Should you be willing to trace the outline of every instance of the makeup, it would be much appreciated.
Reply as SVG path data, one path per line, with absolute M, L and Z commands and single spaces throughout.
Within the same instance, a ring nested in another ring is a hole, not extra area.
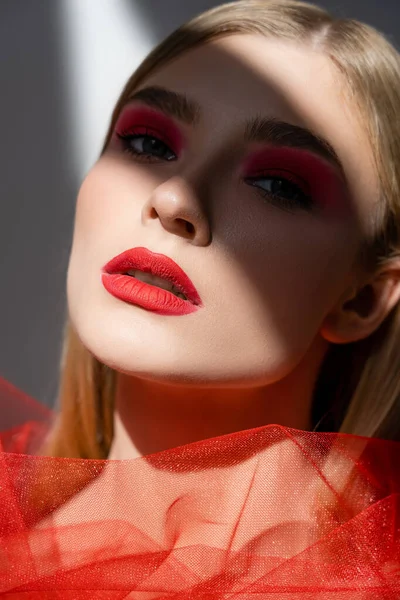
M 309 151 L 288 147 L 274 147 L 264 147 L 254 152 L 246 158 L 241 167 L 242 176 L 246 179 L 278 178 L 285 179 L 293 183 L 301 189 L 303 193 L 311 197 L 316 207 L 322 208 L 331 211 L 340 211 L 346 207 L 347 190 L 346 185 L 339 173 L 329 164 Z
M 162 254 L 154 253 L 143 247 L 138 247 L 123 252 L 109 261 L 102 269 L 102 282 L 106 290 L 115 297 L 128 303 L 136 305 L 157 314 L 178 316 L 192 313 L 202 306 L 201 299 L 193 283 L 184 271 L 170 258 Z M 177 293 L 184 296 L 184 298 L 177 296 Z
M 123 110 L 116 124 L 113 135 L 117 138 L 122 135 L 144 135 L 153 136 L 159 139 L 167 145 L 176 155 L 181 152 L 183 145 L 183 137 L 178 127 L 171 118 L 164 114 L 148 107 L 135 105 L 127 105 Z

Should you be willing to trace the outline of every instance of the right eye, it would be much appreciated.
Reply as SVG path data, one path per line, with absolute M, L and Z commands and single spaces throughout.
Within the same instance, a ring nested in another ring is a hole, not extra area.
M 150 161 L 154 160 L 171 161 L 176 159 L 177 157 L 167 144 L 154 135 L 130 132 L 121 132 L 116 134 L 121 141 L 124 149 L 123 150 L 142 160 Z
M 291 180 L 289 174 L 284 177 L 265 174 L 264 176 L 246 178 L 245 182 L 259 189 L 262 196 L 272 203 L 276 204 L 280 207 L 290 210 L 297 209 L 301 209 L 310 211 L 313 207 L 313 198 L 303 190 L 298 184 Z

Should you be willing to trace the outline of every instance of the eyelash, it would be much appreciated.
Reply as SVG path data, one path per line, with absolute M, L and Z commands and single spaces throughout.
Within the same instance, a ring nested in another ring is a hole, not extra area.
M 251 177 L 247 177 L 243 180 L 251 186 L 256 187 L 258 191 L 263 197 L 268 199 L 272 204 L 276 204 L 280 208 L 293 212 L 294 209 L 301 209 L 307 211 L 311 211 L 314 206 L 314 202 L 312 196 L 308 194 L 296 180 L 290 172 L 281 169 L 279 169 L 274 176 L 270 171 L 258 174 Z M 278 193 L 262 189 L 261 187 L 255 184 L 261 180 L 269 180 L 275 182 L 279 181 L 284 183 L 285 186 L 288 182 L 296 194 L 296 198 L 293 200 L 289 200 Z M 300 196 L 300 200 L 299 202 L 298 196 Z M 282 174 L 284 172 L 284 177 Z
M 301 209 L 307 211 L 311 211 L 314 205 L 312 197 L 305 192 L 300 185 L 293 180 L 293 175 L 289 172 L 285 172 L 285 177 L 278 173 L 272 176 L 271 173 L 264 172 L 254 176 L 244 178 L 245 183 L 256 188 L 259 194 L 273 204 L 292 213 L 294 209 Z M 123 144 L 124 151 L 134 156 L 136 160 L 151 163 L 162 161 L 168 162 L 177 159 L 176 155 L 171 149 L 166 142 L 158 137 L 159 134 L 148 128 L 141 127 L 140 131 L 135 129 L 127 130 L 122 130 L 116 134 Z M 155 140 L 164 145 L 167 150 L 171 152 L 174 158 L 164 159 L 156 156 L 152 154 L 135 150 L 130 144 L 133 139 L 145 138 Z M 280 181 L 285 184 L 289 183 L 296 193 L 296 198 L 293 200 L 286 199 L 280 194 L 263 189 L 256 184 L 261 180 Z M 297 200 L 300 195 L 301 201 Z
M 135 129 L 127 130 L 122 130 L 116 133 L 117 137 L 121 140 L 125 152 L 127 152 L 132 155 L 138 160 L 154 163 L 160 160 L 164 160 L 168 162 L 177 158 L 177 156 L 164 140 L 160 139 L 159 134 L 148 128 L 139 127 L 136 131 Z M 130 144 L 134 139 L 139 139 L 144 138 L 154 140 L 164 145 L 166 149 L 170 151 L 173 154 L 174 158 L 167 159 L 163 159 L 152 154 L 144 152 L 139 152 L 133 148 Z

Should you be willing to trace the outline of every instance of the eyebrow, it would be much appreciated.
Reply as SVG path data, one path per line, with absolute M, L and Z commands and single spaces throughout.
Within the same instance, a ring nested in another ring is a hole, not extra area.
M 307 128 L 271 117 L 258 117 L 248 120 L 245 124 L 245 141 L 254 142 L 268 143 L 278 147 L 289 147 L 308 151 L 326 160 L 338 170 L 344 180 L 346 179 L 343 165 L 331 143 Z M 152 86 L 138 90 L 129 97 L 128 102 L 135 101 L 140 101 L 167 114 L 188 125 L 197 125 L 201 116 L 201 107 L 197 102 L 183 94 L 158 86 Z
M 168 114 L 189 125 L 196 125 L 200 118 L 201 108 L 195 101 L 188 99 L 185 95 L 157 86 L 142 88 L 129 97 L 128 102 L 135 101 L 140 101 L 163 112 Z

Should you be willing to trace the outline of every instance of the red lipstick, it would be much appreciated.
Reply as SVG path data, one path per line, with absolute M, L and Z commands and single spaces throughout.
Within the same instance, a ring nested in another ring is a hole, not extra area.
M 185 315 L 195 311 L 202 306 L 201 299 L 193 283 L 183 270 L 170 258 L 162 254 L 154 253 L 143 247 L 138 247 L 123 252 L 109 261 L 102 269 L 102 282 L 106 290 L 115 297 L 128 303 L 133 304 L 158 314 L 167 315 Z M 128 271 L 138 271 L 149 274 L 164 280 L 163 284 L 171 289 L 165 289 L 158 287 L 156 281 L 153 285 L 128 274 Z M 183 294 L 187 299 L 176 296 L 172 290 L 172 286 L 176 292 Z

